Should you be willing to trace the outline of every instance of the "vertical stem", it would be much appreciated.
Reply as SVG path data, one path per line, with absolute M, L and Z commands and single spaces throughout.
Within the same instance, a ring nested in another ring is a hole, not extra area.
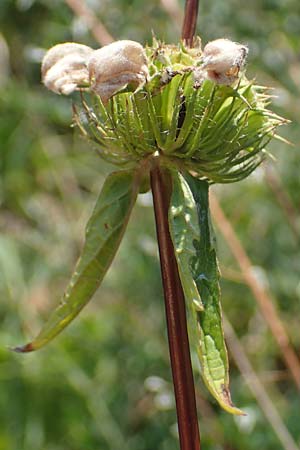
M 165 170 L 157 166 L 151 170 L 151 185 L 154 203 L 154 207 L 161 265 L 167 323 L 170 356 L 175 394 L 178 423 L 180 443 L 181 450 L 200 450 L 200 439 L 198 425 L 194 385 L 187 328 L 184 296 L 179 276 L 177 264 L 172 241 L 169 230 L 168 217 L 168 211 L 170 202 L 171 190 L 171 181 L 169 173 Z
M 181 38 L 185 43 L 191 47 L 193 46 L 193 42 L 196 29 L 197 18 L 198 12 L 198 7 L 199 1 L 197 0 L 186 0 L 184 22 L 183 22 Z

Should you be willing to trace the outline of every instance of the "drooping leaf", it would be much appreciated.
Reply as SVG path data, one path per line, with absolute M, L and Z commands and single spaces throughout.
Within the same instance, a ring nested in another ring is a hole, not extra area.
M 13 350 L 20 352 L 29 352 L 43 347 L 65 328 L 79 313 L 91 298 L 100 284 L 114 257 L 120 243 L 130 216 L 131 211 L 136 199 L 139 188 L 139 175 L 134 171 L 119 171 L 111 174 L 106 180 L 97 201 L 93 212 L 87 226 L 84 247 L 68 286 L 60 303 L 52 313 L 37 337 L 30 343 Z
M 170 229 L 187 305 L 189 324 L 189 334 L 196 345 L 201 367 L 202 377 L 209 390 L 223 408 L 233 414 L 243 414 L 243 412 L 234 406 L 231 400 L 229 388 L 229 372 L 227 352 L 223 334 L 220 300 L 219 272 L 215 249 L 213 232 L 210 221 L 208 197 L 208 183 L 197 179 L 187 174 L 184 176 L 172 171 L 173 189 L 169 214 Z
M 193 305 L 197 311 L 203 310 L 203 306 L 196 283 L 193 276 L 191 264 L 193 259 L 197 257 L 197 253 L 193 242 L 199 240 L 199 230 L 198 217 L 194 199 L 187 184 L 181 175 L 174 172 L 172 179 L 173 187 L 171 203 L 169 211 L 169 215 L 170 231 L 175 250 L 180 276 L 185 298 L 189 305 Z

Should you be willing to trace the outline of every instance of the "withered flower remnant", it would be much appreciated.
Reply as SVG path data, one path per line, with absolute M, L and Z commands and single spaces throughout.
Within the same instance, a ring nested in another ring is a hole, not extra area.
M 84 45 L 69 42 L 56 45 L 47 52 L 42 63 L 42 79 L 47 88 L 59 94 L 69 95 L 76 90 L 83 88 L 90 89 L 101 97 L 102 102 L 106 103 L 112 96 L 129 85 L 136 87 L 146 82 L 149 78 L 149 62 L 144 49 L 139 43 L 129 40 L 120 40 L 107 45 L 99 49 L 94 50 Z M 231 41 L 227 39 L 218 39 L 206 44 L 202 53 L 200 46 L 196 49 L 191 49 L 185 53 L 186 58 L 182 58 L 182 53 L 177 62 L 181 68 L 189 62 L 194 75 L 195 85 L 199 87 L 205 79 L 209 79 L 218 84 L 231 85 L 240 77 L 240 71 L 244 65 L 248 50 L 246 46 Z M 172 65 L 176 66 L 175 61 L 171 63 L 167 55 L 171 48 L 174 52 L 175 46 L 161 46 L 156 56 L 157 61 L 166 66 L 161 79 L 170 80 L 169 73 L 172 72 Z
M 93 51 L 90 47 L 72 42 L 65 43 L 56 45 L 49 50 L 44 57 L 41 70 L 42 76 L 42 80 L 46 87 L 56 93 L 61 94 L 68 95 L 75 91 L 80 86 L 87 84 L 89 81 L 89 76 L 87 68 L 87 61 Z
M 123 40 L 114 42 L 99 49 L 93 52 L 88 63 L 88 68 L 91 85 L 91 89 L 99 95 L 104 103 L 113 95 L 128 84 L 132 84 L 136 87 L 147 80 L 148 73 L 147 60 L 145 52 L 142 46 L 136 42 L 128 40 Z
M 248 48 L 244 45 L 225 39 L 218 39 L 207 43 L 203 50 L 201 70 L 206 70 L 208 78 L 217 83 L 220 84 L 230 85 L 235 82 L 238 78 L 240 70 L 243 68 L 248 52 Z
M 46 54 L 42 63 L 42 80 L 46 87 L 56 93 L 68 95 L 81 88 L 89 88 L 101 97 L 101 100 L 105 103 L 113 95 L 120 90 L 131 84 L 137 87 L 146 81 L 148 74 L 147 59 L 143 48 L 138 42 L 127 40 L 121 40 L 105 46 L 97 50 L 94 50 L 87 46 L 75 43 L 69 43 L 59 44 L 51 48 Z

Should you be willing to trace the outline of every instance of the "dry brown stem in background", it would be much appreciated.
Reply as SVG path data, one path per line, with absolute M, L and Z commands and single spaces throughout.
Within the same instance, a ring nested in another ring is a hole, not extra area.
M 78 17 L 85 23 L 92 33 L 99 44 L 103 46 L 109 44 L 115 40 L 105 27 L 96 16 L 92 10 L 85 4 L 84 0 L 65 0 L 65 2 L 75 14 Z
M 286 364 L 290 371 L 297 388 L 300 389 L 300 362 L 296 353 L 290 344 L 289 338 L 281 321 L 277 313 L 271 297 L 265 288 L 260 285 L 253 272 L 252 264 L 247 254 L 237 236 L 230 222 L 225 215 L 215 195 L 211 193 L 210 198 L 210 203 L 212 215 L 216 224 L 240 267 L 244 280 L 251 290 L 261 310 L 262 314 L 272 333 L 279 347 Z

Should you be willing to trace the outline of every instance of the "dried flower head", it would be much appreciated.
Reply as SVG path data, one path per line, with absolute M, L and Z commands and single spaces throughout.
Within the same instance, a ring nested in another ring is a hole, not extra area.
M 228 183 L 237 181 L 246 177 L 259 165 L 266 155 L 264 148 L 274 134 L 276 127 L 285 122 L 266 108 L 270 100 L 264 88 L 256 86 L 239 71 L 243 64 L 247 50 L 245 46 L 225 40 L 218 40 L 216 44 L 210 43 L 201 53 L 201 48 L 189 49 L 182 44 L 169 46 L 155 41 L 153 47 L 146 48 L 149 75 L 146 81 L 134 92 L 126 89 L 112 96 L 107 104 L 103 104 L 102 97 L 91 93 L 86 95 L 82 105 L 82 111 L 74 116 L 74 121 L 88 138 L 96 143 L 96 148 L 101 157 L 119 166 L 130 166 L 138 164 L 150 155 L 156 155 L 167 160 L 171 164 L 192 172 L 196 176 L 214 182 Z M 213 68 L 218 71 L 218 78 L 209 76 Z
M 43 60 L 41 70 L 43 82 L 48 89 L 54 91 L 55 93 L 68 95 L 74 91 L 80 86 L 85 85 L 89 80 L 87 65 L 88 60 L 93 51 L 90 47 L 75 43 L 66 43 L 62 44 L 59 44 L 51 48 L 46 54 Z
M 264 147 L 274 134 L 276 127 L 285 121 L 267 109 L 269 99 L 265 89 L 254 85 L 241 72 L 248 50 L 246 46 L 224 39 L 218 39 L 207 44 L 202 52 L 200 42 L 193 50 L 184 46 L 166 45 L 155 41 L 153 46 L 145 49 L 137 42 L 127 40 L 114 42 L 97 50 L 75 43 L 57 45 L 48 51 L 42 63 L 42 75 L 44 84 L 54 92 L 68 94 L 83 87 L 86 95 L 82 102 L 82 111 L 74 116 L 74 121 L 88 138 L 97 143 L 97 150 L 102 157 L 118 165 L 136 165 L 151 155 L 168 159 L 169 163 L 183 167 L 198 177 L 214 182 L 231 182 L 240 180 L 250 174 L 264 158 Z
M 145 52 L 142 46 L 136 42 L 128 40 L 121 40 L 105 46 L 93 52 L 92 56 L 89 60 L 88 67 L 91 85 L 91 89 L 97 93 L 101 98 L 104 103 L 118 91 L 129 84 L 137 86 L 146 81 L 148 74 L 147 60 Z
M 248 52 L 248 48 L 244 45 L 236 43 L 227 39 L 218 39 L 208 43 L 204 48 L 202 59 L 203 64 L 202 64 L 201 68 L 206 70 L 208 78 L 219 84 L 231 85 L 235 81 L 237 80 L 240 70 L 244 65 Z

